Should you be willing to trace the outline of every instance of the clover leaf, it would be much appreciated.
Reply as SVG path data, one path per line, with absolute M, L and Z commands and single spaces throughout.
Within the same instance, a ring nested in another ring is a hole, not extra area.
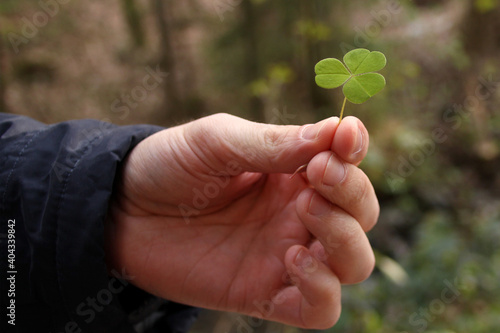
M 346 100 L 356 104 L 360 104 L 365 102 L 384 88 L 386 84 L 385 78 L 381 74 L 375 73 L 385 67 L 386 63 L 386 58 L 383 53 L 376 51 L 370 51 L 366 49 L 355 49 L 345 54 L 343 59 L 344 63 L 337 59 L 333 58 L 324 59 L 317 63 L 315 67 L 315 71 L 316 75 L 315 80 L 318 86 L 328 89 L 336 88 L 343 85 L 343 92 L 345 97 L 341 115 L 341 119 L 344 109 Z

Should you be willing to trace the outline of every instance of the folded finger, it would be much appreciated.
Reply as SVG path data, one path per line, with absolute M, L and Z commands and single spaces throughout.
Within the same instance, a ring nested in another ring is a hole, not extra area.
M 355 117 L 350 116 L 343 119 L 341 123 L 339 124 L 332 142 L 331 150 L 343 160 L 354 165 L 359 165 L 366 155 L 368 150 L 369 142 L 369 137 L 367 129 L 360 120 Z
M 354 217 L 361 225 L 364 231 L 368 231 L 374 226 L 378 218 L 380 209 L 378 202 L 373 186 L 364 172 L 352 164 L 344 162 L 331 152 L 322 152 L 314 157 L 309 164 L 307 170 L 307 178 L 309 182 L 322 196 Z
M 284 289 L 277 295 L 275 300 L 280 300 L 275 313 L 276 319 L 291 325 L 311 329 L 326 329 L 332 327 L 339 319 L 341 308 L 341 288 L 339 280 L 331 270 L 321 262 L 314 258 L 308 249 L 299 245 L 295 245 L 288 250 L 285 256 L 285 265 L 293 285 Z
M 319 244 L 312 243 L 311 249 L 314 253 L 316 258 L 325 262 L 332 270 L 342 283 L 349 284 L 361 282 L 367 278 L 371 273 L 373 269 L 375 261 L 373 252 L 367 237 L 360 225 L 353 217 L 338 207 L 330 203 L 312 189 L 306 189 L 299 197 L 297 203 L 298 214 L 301 220 L 309 231 L 317 238 Z

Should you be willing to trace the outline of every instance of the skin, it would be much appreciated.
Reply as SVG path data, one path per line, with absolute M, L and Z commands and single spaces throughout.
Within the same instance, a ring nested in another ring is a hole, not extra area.
M 227 114 L 218 114 L 162 131 L 146 139 L 133 149 L 123 166 L 120 181 L 110 208 L 109 220 L 106 226 L 108 268 L 127 272 L 133 284 L 153 294 L 174 301 L 201 307 L 242 313 L 305 328 L 324 329 L 333 326 L 339 318 L 341 307 L 341 285 L 361 282 L 369 276 L 374 266 L 374 255 L 365 233 L 373 227 L 379 215 L 379 205 L 370 181 L 357 166 L 365 156 L 368 148 L 368 132 L 360 120 L 347 116 L 339 126 L 336 116 L 313 125 L 283 126 L 253 123 Z M 306 171 L 289 178 L 303 164 L 308 164 Z

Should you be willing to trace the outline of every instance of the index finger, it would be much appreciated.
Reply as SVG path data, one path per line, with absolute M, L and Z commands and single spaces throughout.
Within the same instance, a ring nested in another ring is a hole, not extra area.
M 361 121 L 355 117 L 350 116 L 343 119 L 340 124 L 339 124 L 332 142 L 331 149 L 339 157 L 350 164 L 359 165 L 366 155 L 368 150 L 369 141 L 369 137 L 367 129 Z

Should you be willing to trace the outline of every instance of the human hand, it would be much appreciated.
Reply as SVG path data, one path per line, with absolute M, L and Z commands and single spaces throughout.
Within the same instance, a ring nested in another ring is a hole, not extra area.
M 334 325 L 340 316 L 341 283 L 359 283 L 368 277 L 374 267 L 374 256 L 365 233 L 372 228 L 378 218 L 379 206 L 372 186 L 367 177 L 357 166 L 364 157 L 368 148 L 368 133 L 360 121 L 353 117 L 347 117 L 338 125 L 338 118 L 331 118 L 313 125 L 297 126 L 280 126 L 254 123 L 227 114 L 217 114 L 156 133 L 143 141 L 132 150 L 123 167 L 121 179 L 110 209 L 110 217 L 107 227 L 107 257 L 109 269 L 123 269 L 134 278 L 132 283 L 153 294 L 174 301 L 195 306 L 242 313 L 305 328 L 323 329 Z M 289 178 L 297 168 L 308 163 L 306 173 Z

